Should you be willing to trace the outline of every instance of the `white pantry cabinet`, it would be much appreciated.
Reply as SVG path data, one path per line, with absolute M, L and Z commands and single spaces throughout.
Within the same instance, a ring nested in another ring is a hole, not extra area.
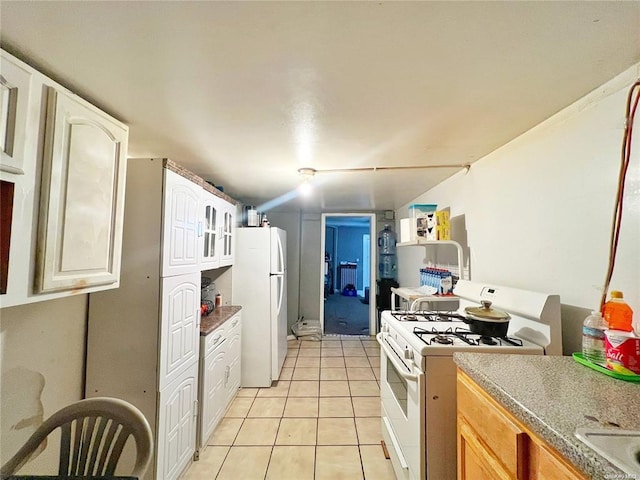
M 172 243 L 161 237 L 168 233 L 173 236 L 178 228 L 167 228 L 177 217 L 182 221 L 194 212 L 190 190 L 174 176 L 180 169 L 172 161 L 161 159 L 130 159 L 128 168 L 123 243 L 121 285 L 119 289 L 92 294 L 89 298 L 89 318 L 87 352 L 86 397 L 115 396 L 129 401 L 140 408 L 150 423 L 155 436 L 155 456 L 143 480 L 175 480 L 188 465 L 195 451 L 197 418 L 200 305 L 200 272 L 196 263 L 196 272 L 163 276 L 164 252 Z M 177 209 L 169 207 L 177 198 L 181 204 Z M 181 238 L 193 238 L 190 233 Z
M 11 203 L 11 233 L 9 241 L 8 272 L 2 275 L 8 286 L 0 298 L 1 307 L 7 307 L 119 287 L 120 261 L 128 127 L 85 101 L 25 63 L 0 49 L 2 65 L 0 83 L 0 142 L 2 153 L 0 161 L 0 180 L 13 189 L 12 198 L 5 200 Z
M 229 405 L 236 395 L 240 387 L 241 353 L 241 314 L 239 311 L 223 324 L 207 335 L 201 337 L 200 358 L 200 378 L 199 399 L 200 415 L 198 430 L 198 450 L 196 457 L 205 449 L 209 438 L 224 415 Z

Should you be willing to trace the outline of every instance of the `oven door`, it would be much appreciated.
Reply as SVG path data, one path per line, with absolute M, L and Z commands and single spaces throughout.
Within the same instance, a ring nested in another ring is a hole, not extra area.
M 425 432 L 425 375 L 413 360 L 404 358 L 404 352 L 393 338 L 383 333 L 378 333 L 377 339 L 381 346 L 381 367 L 380 386 L 382 407 L 381 412 L 382 429 L 396 475 L 400 479 L 421 480 L 425 478 L 424 436 Z

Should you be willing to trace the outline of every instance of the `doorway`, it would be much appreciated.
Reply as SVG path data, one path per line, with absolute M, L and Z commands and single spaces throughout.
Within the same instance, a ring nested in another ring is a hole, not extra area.
M 327 334 L 356 335 L 375 335 L 376 322 L 375 293 L 370 295 L 370 286 L 376 282 L 372 276 L 375 272 L 375 252 L 373 252 L 371 239 L 374 234 L 375 222 L 375 214 L 352 213 L 354 214 L 322 214 L 322 236 L 321 247 L 322 256 L 322 289 L 320 310 L 323 332 Z

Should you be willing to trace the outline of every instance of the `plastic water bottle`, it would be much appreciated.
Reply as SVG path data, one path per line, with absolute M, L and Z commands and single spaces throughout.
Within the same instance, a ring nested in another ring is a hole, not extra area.
M 582 352 L 585 359 L 594 363 L 604 365 L 606 361 L 605 331 L 607 326 L 604 319 L 600 313 L 596 311 L 592 311 L 590 315 L 585 320 L 583 324 L 582 347 Z
M 397 279 L 397 266 L 396 243 L 396 235 L 388 224 L 379 233 L 377 238 L 379 254 L 379 273 L 381 279 Z
M 610 300 L 603 305 L 602 314 L 607 324 L 609 329 L 625 331 L 629 332 L 633 330 L 632 324 L 633 314 L 632 310 L 628 304 L 623 299 L 623 293 L 620 291 L 610 291 Z

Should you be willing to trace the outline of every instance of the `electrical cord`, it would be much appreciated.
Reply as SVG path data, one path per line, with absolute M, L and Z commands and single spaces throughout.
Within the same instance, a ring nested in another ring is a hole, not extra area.
M 600 311 L 606 300 L 608 290 L 614 269 L 620 230 L 622 220 L 625 180 L 630 161 L 631 154 L 633 127 L 636 112 L 640 98 L 640 78 L 631 87 L 628 94 L 625 114 L 626 118 L 625 127 L 623 135 L 621 158 L 621 163 L 618 181 L 618 187 L 614 209 L 609 252 L 609 260 L 605 283 L 600 303 Z

